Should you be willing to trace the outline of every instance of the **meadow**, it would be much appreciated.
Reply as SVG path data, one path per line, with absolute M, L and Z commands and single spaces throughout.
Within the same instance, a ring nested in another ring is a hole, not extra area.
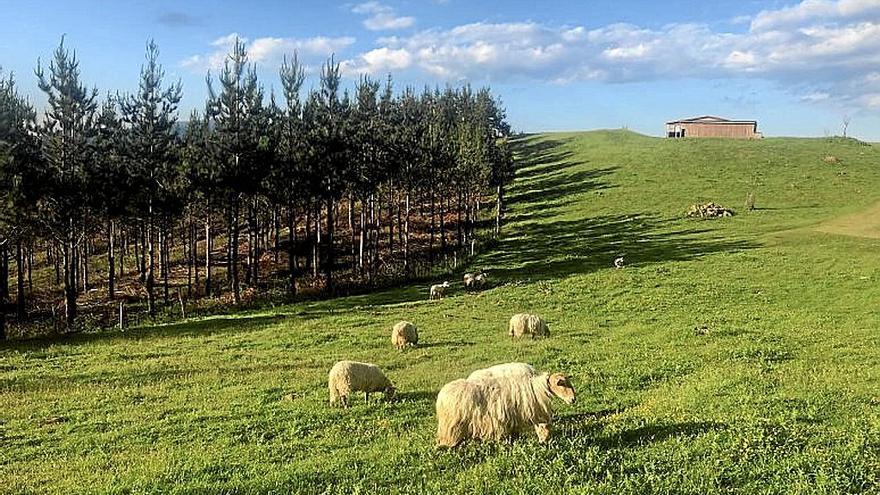
M 488 270 L 491 288 L 477 293 L 464 293 L 458 275 L 450 298 L 429 303 L 424 283 L 376 293 L 132 329 L 0 344 L 0 492 L 13 493 L 880 493 L 880 220 L 880 148 L 849 139 L 664 140 L 622 131 L 528 135 L 515 142 L 518 169 L 502 239 L 471 265 Z M 568 372 L 579 395 L 574 407 L 556 402 L 555 436 L 547 446 L 531 435 L 500 444 L 470 443 L 453 450 L 435 449 L 434 399 L 442 384 L 485 366 L 508 361 L 526 361 L 543 370 Z M 366 403 L 358 396 L 348 411 L 327 406 L 326 373 L 341 358 L 378 363 L 399 388 L 398 401 Z M 513 341 L 505 336 L 508 317 L 523 310 L 540 314 L 550 323 L 550 339 Z M 400 353 L 388 341 L 392 324 L 406 318 L 418 325 L 423 345 Z M 686 219 L 683 214 L 691 203 L 714 201 L 737 210 L 736 217 L 711 220 Z M 747 193 L 755 193 L 756 209 L 744 210 Z M 616 270 L 611 262 L 624 255 L 627 267 Z

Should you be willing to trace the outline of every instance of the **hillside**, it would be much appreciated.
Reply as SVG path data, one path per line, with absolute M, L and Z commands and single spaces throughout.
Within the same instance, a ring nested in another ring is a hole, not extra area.
M 457 492 L 692 493 L 867 492 L 880 490 L 880 300 L 877 213 L 880 202 L 880 149 L 851 140 L 765 139 L 760 141 L 662 140 L 623 131 L 531 135 L 516 142 L 519 165 L 503 240 L 475 262 L 490 273 L 492 289 L 468 295 L 457 282 L 451 298 L 429 303 L 425 286 L 113 333 L 79 335 L 66 340 L 5 343 L 0 348 L 0 484 L 7 493 L 248 493 Z M 550 446 L 539 445 L 531 435 L 506 445 L 469 444 L 448 452 L 434 449 L 434 398 L 442 384 L 490 364 L 515 360 L 570 373 L 579 395 L 574 407 L 557 402 L 556 433 Z M 339 359 L 367 360 L 381 365 L 400 390 L 398 402 L 365 404 L 360 396 L 349 411 L 327 407 L 326 372 Z M 507 318 L 519 311 L 538 312 L 550 322 L 551 339 L 513 342 L 505 336 Z M 388 343 L 391 325 L 402 318 L 417 323 L 425 345 L 400 353 Z M 689 204 L 711 200 L 736 209 L 738 216 L 715 220 L 684 219 Z M 756 193 L 756 210 L 742 210 L 748 192 Z M 615 271 L 611 261 L 622 254 L 628 266 Z

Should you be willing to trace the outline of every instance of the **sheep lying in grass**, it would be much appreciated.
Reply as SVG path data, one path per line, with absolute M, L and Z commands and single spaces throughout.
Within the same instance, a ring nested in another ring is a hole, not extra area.
M 620 256 L 614 260 L 614 266 L 616 269 L 620 269 L 624 267 L 625 263 L 624 257 Z
M 437 446 L 453 447 L 470 438 L 487 441 L 504 439 L 530 428 L 534 429 L 541 443 L 547 442 L 551 434 L 552 410 L 551 398 L 555 396 L 570 404 L 576 401 L 575 391 L 566 375 L 559 373 L 516 378 L 510 377 L 463 379 L 455 380 L 445 385 L 438 394 L 436 409 L 438 419 Z
M 394 397 L 396 389 L 379 367 L 373 364 L 351 361 L 339 361 L 331 368 L 328 378 L 328 386 L 331 406 L 341 402 L 343 407 L 348 407 L 348 395 L 353 392 L 364 392 L 367 403 L 371 392 L 384 392 L 385 399 L 389 400 Z
M 441 284 L 436 284 L 431 286 L 430 289 L 429 300 L 441 299 L 446 296 L 448 288 L 450 287 L 449 281 L 445 281 Z
M 526 363 L 518 363 L 507 363 L 495 365 L 488 368 L 476 370 L 469 375 L 467 379 L 470 380 L 500 378 L 513 378 L 522 379 L 520 378 L 530 379 L 538 374 L 534 367 Z
M 393 326 L 391 337 L 391 342 L 398 350 L 402 350 L 406 346 L 416 346 L 419 338 L 417 328 L 413 323 L 406 321 L 401 321 Z
M 463 282 L 466 290 L 475 290 L 482 289 L 486 285 L 488 278 L 487 274 L 484 272 L 480 272 L 478 273 L 465 273 L 463 277 Z
M 519 338 L 530 334 L 533 338 L 540 337 L 549 337 L 550 333 L 549 328 L 545 321 L 536 315 L 524 313 L 512 315 L 509 324 L 508 332 L 510 337 L 515 338 Z

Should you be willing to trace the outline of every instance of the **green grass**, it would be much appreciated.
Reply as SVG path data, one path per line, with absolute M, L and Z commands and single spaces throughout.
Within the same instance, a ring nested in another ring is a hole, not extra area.
M 455 293 L 443 302 L 428 303 L 425 287 L 406 287 L 382 293 L 114 333 L 80 335 L 63 340 L 11 343 L 0 348 L 0 486 L 4 493 L 541 493 L 880 493 L 880 242 L 851 219 L 880 202 L 880 149 L 849 140 L 766 139 L 761 141 L 661 140 L 618 131 L 530 136 L 516 145 L 522 167 L 513 188 L 505 239 L 476 262 L 493 277 L 493 288 L 477 294 Z M 574 407 L 557 402 L 556 436 L 546 447 L 530 436 L 500 444 L 470 444 L 448 452 L 433 448 L 435 392 L 445 383 L 482 366 L 516 360 L 571 374 L 580 399 Z M 349 411 L 327 406 L 326 372 L 339 359 L 367 360 L 381 365 L 400 390 L 399 402 L 366 404 L 358 397 Z M 520 310 L 540 313 L 551 323 L 551 339 L 511 343 L 505 336 L 507 318 Z M 418 324 L 424 347 L 400 353 L 390 345 L 390 325 L 404 317 Z M 691 203 L 712 200 L 738 210 L 738 216 L 717 220 L 685 220 L 683 214 Z M 748 191 L 755 191 L 757 211 L 742 212 Z M 624 254 L 629 266 L 615 271 L 612 260 Z M 840 227 L 834 234 L 819 231 L 830 223 Z

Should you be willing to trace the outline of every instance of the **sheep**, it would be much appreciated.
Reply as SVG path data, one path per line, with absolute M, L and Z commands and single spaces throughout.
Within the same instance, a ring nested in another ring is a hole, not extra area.
M 492 366 L 488 368 L 476 370 L 469 375 L 467 379 L 472 380 L 490 378 L 525 378 L 530 379 L 538 374 L 534 367 L 525 363 L 506 363 Z
M 463 280 L 464 286 L 466 290 L 480 289 L 484 287 L 487 281 L 488 277 L 485 272 L 473 273 L 464 273 Z
M 445 281 L 441 284 L 436 284 L 431 286 L 430 289 L 429 300 L 441 299 L 445 296 L 450 285 L 448 281 Z
M 537 316 L 532 314 L 520 313 L 511 317 L 509 324 L 508 333 L 511 338 L 518 338 L 528 334 L 533 338 L 540 337 L 549 337 L 550 334 L 549 327 L 544 320 Z
M 616 269 L 620 269 L 624 267 L 625 261 L 623 256 L 620 256 L 614 260 L 614 266 Z
M 401 350 L 408 345 L 413 346 L 417 345 L 419 338 L 417 328 L 413 323 L 406 321 L 401 321 L 393 326 L 391 337 L 392 344 L 399 350 Z
M 552 410 L 551 400 L 554 395 L 569 404 L 575 404 L 576 394 L 567 375 L 560 373 L 545 373 L 528 378 L 497 377 L 493 378 L 459 379 L 446 384 L 439 392 L 436 404 L 438 423 L 436 442 L 439 447 L 454 447 L 469 438 L 487 441 L 497 441 L 522 432 L 530 427 L 534 428 L 540 444 L 547 442 L 551 434 Z
M 339 361 L 331 368 L 328 378 L 328 386 L 331 406 L 341 403 L 343 407 L 348 408 L 348 395 L 352 392 L 364 392 L 367 403 L 371 392 L 383 392 L 386 400 L 392 400 L 397 390 L 379 367 L 373 364 L 351 361 Z

